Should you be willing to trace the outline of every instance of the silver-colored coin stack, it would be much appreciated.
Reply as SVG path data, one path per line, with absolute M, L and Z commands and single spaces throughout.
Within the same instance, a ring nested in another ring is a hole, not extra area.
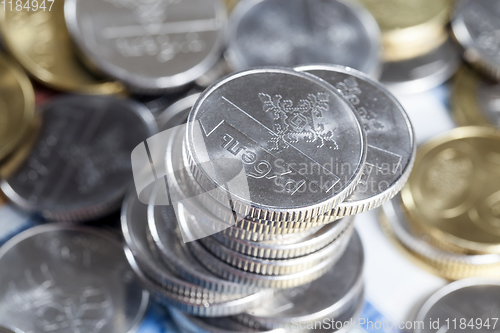
M 412 125 L 402 107 L 381 85 L 361 72 L 341 66 L 308 66 L 294 69 L 278 68 L 254 69 L 234 74 L 217 82 L 200 95 L 189 97 L 164 112 L 178 121 L 164 121 L 163 130 L 179 124 L 189 112 L 187 124 L 162 133 L 164 159 L 156 161 L 154 147 L 150 146 L 152 163 L 158 172 L 159 163 L 163 163 L 166 175 L 152 192 L 147 205 L 133 193 L 126 199 L 122 212 L 122 227 L 127 243 L 126 254 L 131 265 L 155 299 L 173 309 L 173 318 L 187 332 L 272 331 L 308 331 L 319 321 L 329 321 L 335 330 L 348 330 L 347 322 L 358 312 L 363 302 L 363 248 L 353 225 L 354 215 L 376 208 L 398 193 L 410 173 L 416 155 Z M 156 205 L 167 196 L 170 204 Z M 208 317 L 224 317 L 213 320 Z

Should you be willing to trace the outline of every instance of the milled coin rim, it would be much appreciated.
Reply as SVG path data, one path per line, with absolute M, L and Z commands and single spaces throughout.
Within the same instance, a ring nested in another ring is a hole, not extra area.
M 26 230 L 13 237 L 0 247 L 0 260 L 12 249 L 18 244 L 35 236 L 46 233 L 53 232 L 62 231 L 84 233 L 90 234 L 99 238 L 106 240 L 110 244 L 117 247 L 117 248 L 121 253 L 122 245 L 118 238 L 114 236 L 105 230 L 63 223 L 51 223 L 49 224 L 39 225 Z M 141 303 L 138 310 L 137 315 L 132 322 L 127 332 L 132 332 L 138 327 L 144 317 L 150 302 L 150 294 L 146 289 L 142 289 L 142 296 Z M 124 256 L 124 264 L 127 260 Z
M 376 209 L 399 193 L 402 188 L 406 183 L 412 171 L 416 156 L 417 148 L 414 128 L 409 117 L 404 108 L 391 92 L 379 83 L 366 74 L 357 70 L 348 67 L 337 65 L 307 65 L 294 68 L 298 71 L 325 71 L 336 72 L 349 75 L 366 82 L 384 94 L 396 107 L 403 117 L 409 131 L 410 143 L 412 150 L 408 163 L 403 170 L 399 179 L 394 182 L 389 188 L 375 195 L 364 199 L 351 202 L 348 197 L 333 210 L 325 214 L 331 216 L 340 217 L 359 214 L 371 210 Z M 367 145 L 371 144 L 367 137 Z M 357 192 L 354 189 L 353 193 Z
M 322 214 L 331 210 L 352 193 L 361 179 L 365 165 L 367 152 L 366 134 L 362 128 L 359 117 L 351 103 L 333 87 L 325 81 L 307 73 L 299 72 L 284 67 L 262 67 L 238 72 L 224 78 L 215 83 L 203 92 L 190 113 L 186 130 L 186 149 L 192 173 L 202 188 L 206 189 L 215 189 L 209 192 L 218 202 L 224 202 L 222 198 L 232 197 L 234 205 L 233 209 L 237 214 L 253 218 L 274 221 L 302 221 Z M 228 193 L 226 189 L 216 185 L 207 173 L 198 167 L 199 161 L 196 157 L 194 143 L 194 128 L 200 107 L 211 94 L 222 86 L 236 79 L 250 75 L 266 73 L 288 75 L 298 77 L 312 82 L 317 85 L 322 87 L 337 97 L 347 105 L 356 121 L 360 141 L 361 152 L 356 171 L 351 176 L 350 183 L 346 183 L 341 191 L 334 196 L 330 195 L 319 202 L 292 208 L 284 208 L 255 203 Z

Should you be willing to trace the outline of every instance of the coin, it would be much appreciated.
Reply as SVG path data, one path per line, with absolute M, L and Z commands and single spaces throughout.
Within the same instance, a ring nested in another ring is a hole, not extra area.
M 489 276 L 500 277 L 500 254 L 467 255 L 451 253 L 434 246 L 425 233 L 414 230 L 404 215 L 400 196 L 396 196 L 392 201 L 385 204 L 381 207 L 379 218 L 383 229 L 388 236 L 394 241 L 396 246 L 413 261 L 420 266 L 430 271 L 435 274 L 450 280 L 456 280 L 478 276 Z
M 14 203 L 25 209 L 40 213 L 47 219 L 79 221 L 94 219 L 109 213 L 118 207 L 132 180 L 130 154 L 135 146 L 157 131 L 153 116 L 145 107 L 130 100 L 98 96 L 65 96 L 54 99 L 43 107 L 41 132 L 34 149 L 25 162 L 9 179 L 2 181 L 1 188 Z
M 422 92 L 433 88 L 443 83 L 451 77 L 456 71 L 461 63 L 461 51 L 454 41 L 448 39 L 447 41 L 432 51 L 424 55 L 414 58 L 406 60 L 384 63 L 380 80 L 391 91 L 398 94 L 410 94 Z
M 475 71 L 463 65 L 454 79 L 452 94 L 452 108 L 455 121 L 461 126 L 479 125 L 483 126 L 490 125 L 500 127 L 500 85 L 492 82 L 481 77 Z
M 452 29 L 455 36 L 465 49 L 464 58 L 484 73 L 500 82 L 500 26 L 498 22 L 498 18 L 500 14 L 500 4 L 494 0 L 461 0 L 452 22 Z
M 260 306 L 238 316 L 238 320 L 251 327 L 268 329 L 277 328 L 296 328 L 297 323 L 305 324 L 326 318 L 333 318 L 338 319 L 348 312 L 351 316 L 355 311 L 348 311 L 360 307 L 360 297 L 363 293 L 363 277 L 364 257 L 362 243 L 356 231 L 352 237 L 346 250 L 338 262 L 320 278 L 306 285 L 296 288 L 277 292 L 271 301 L 264 303 Z
M 6 47 L 29 74 L 42 83 L 57 90 L 93 94 L 116 94 L 125 92 L 122 83 L 96 79 L 88 70 L 82 66 L 74 54 L 72 43 L 64 21 L 64 1 L 53 1 L 51 10 L 16 10 L 3 7 L 0 11 L 0 27 Z
M 117 239 L 101 230 L 53 224 L 35 227 L 20 234 L 9 241 L 0 249 L 0 265 L 2 269 L 0 280 L 0 322 L 20 329 L 27 333 L 44 331 L 71 332 L 90 332 L 99 327 L 101 332 L 129 332 L 141 321 L 148 304 L 149 294 L 141 288 L 139 281 L 127 265 L 121 244 Z
M 500 221 L 499 217 L 500 197 L 500 167 L 500 131 L 493 128 L 473 127 L 461 127 L 453 130 L 428 142 L 418 150 L 414 170 L 402 191 L 402 200 L 410 222 L 435 240 L 434 244 L 451 252 L 471 254 L 500 253 Z
M 453 2 L 450 0 L 435 1 L 431 0 L 416 0 L 412 1 L 400 0 L 361 0 L 361 3 L 373 14 L 379 25 L 382 32 L 383 50 L 384 50 L 383 57 L 385 61 L 400 61 L 424 55 L 435 49 L 446 40 L 447 34 L 445 30 L 445 26 L 448 21 Z
M 212 68 L 221 59 L 227 16 L 223 0 L 148 1 L 144 2 L 85 0 L 67 0 L 65 8 L 66 20 L 70 33 L 86 58 L 104 73 L 124 82 L 126 86 L 135 92 L 152 94 L 167 90 L 177 89 L 196 80 Z
M 425 303 L 419 311 L 415 319 L 416 322 L 423 322 L 413 331 L 416 333 L 428 333 L 441 331 L 446 332 L 453 332 L 468 331 L 481 333 L 492 332 L 500 332 L 500 328 L 496 325 L 497 319 L 497 315 L 500 311 L 500 280 L 492 279 L 471 278 L 449 284 L 432 295 Z
M 238 215 L 273 221 L 302 221 L 330 210 L 344 200 L 354 189 L 361 177 L 366 157 L 366 137 L 352 105 L 331 86 L 311 75 L 285 69 L 269 68 L 245 71 L 223 79 L 203 93 L 193 108 L 188 119 L 186 146 L 191 170 L 201 186 L 221 202 L 230 195 L 233 203 L 233 209 Z M 241 185 L 236 188 L 239 192 L 227 191 L 225 186 L 228 175 L 238 174 L 242 168 L 247 176 L 248 194 Z M 243 86 L 246 94 L 240 93 Z M 214 193 L 221 194 L 219 198 Z
M 367 158 L 363 178 L 351 195 L 329 214 L 333 216 L 340 216 L 360 213 L 378 207 L 398 193 L 407 180 L 412 168 L 416 152 L 416 147 L 413 128 L 411 122 L 402 106 L 384 87 L 361 72 L 340 66 L 311 65 L 297 68 L 296 70 L 307 72 L 323 79 L 340 90 L 356 109 L 367 136 Z
M 309 0 L 253 0 L 240 2 L 233 12 L 229 25 L 229 31 L 227 57 L 230 66 L 237 70 L 241 70 L 265 66 L 275 66 L 292 67 L 300 65 L 321 63 L 338 64 L 354 68 L 374 76 L 379 74 L 380 32 L 374 19 L 364 8 L 353 2 L 332 0 L 321 1 Z
M 26 135 L 34 120 L 35 110 L 34 91 L 31 83 L 22 70 L 15 64 L 6 57 L 0 54 L 0 152 L 0 161 L 17 148 Z
M 190 111 L 192 107 L 201 94 L 196 93 L 185 97 L 177 101 L 164 110 L 158 117 L 157 120 L 160 129 L 165 130 L 182 124 L 186 122 Z

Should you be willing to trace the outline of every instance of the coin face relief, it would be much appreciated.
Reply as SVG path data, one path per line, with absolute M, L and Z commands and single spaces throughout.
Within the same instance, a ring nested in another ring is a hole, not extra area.
M 45 225 L 28 230 L 9 241 L 0 249 L 0 264 L 2 271 L 0 290 L 0 322 L 20 329 L 26 333 L 57 331 L 62 333 L 85 332 L 101 333 L 128 332 L 136 326 L 145 312 L 148 302 L 148 293 L 142 289 L 138 280 L 128 266 L 120 242 L 101 231 L 97 232 L 90 229 L 56 225 Z
M 380 45 L 379 44 L 380 32 L 374 19 L 364 8 L 351 2 L 345 2 L 334 0 L 321 1 L 307 0 L 252 0 L 239 3 L 232 14 L 229 26 L 229 31 L 227 57 L 230 64 L 235 70 L 240 70 L 263 66 L 283 66 L 290 67 L 316 63 L 339 64 L 357 69 L 369 74 L 378 75 Z
M 38 141 L 24 164 L 10 177 L 1 183 L 2 190 L 14 203 L 26 209 L 40 213 L 49 219 L 80 221 L 94 218 L 118 207 L 132 179 L 130 153 L 136 145 L 156 132 L 156 125 L 150 112 L 143 106 L 126 99 L 92 96 L 67 96 L 55 99 L 44 106 L 42 111 L 43 123 Z
M 244 197 L 238 193 L 230 193 L 235 207 L 240 204 L 242 215 L 252 214 L 268 220 L 287 218 L 289 214 L 297 214 L 298 219 L 324 212 L 325 208 L 335 206 L 351 192 L 360 179 L 366 157 L 366 138 L 353 108 L 333 87 L 311 75 L 284 69 L 256 69 L 236 74 L 221 81 L 203 94 L 193 108 L 188 120 L 186 143 L 195 175 L 202 186 L 210 187 L 227 194 L 224 182 L 228 175 L 238 173 L 235 168 L 243 168 L 248 183 L 249 197 Z M 279 214 L 266 218 L 263 214 Z M 227 164 L 228 159 L 239 163 Z
M 458 41 L 463 45 L 466 50 L 465 55 L 466 60 L 477 66 L 485 73 L 498 80 L 500 79 L 500 24 L 498 20 L 500 13 L 500 4 L 494 0 L 463 0 L 459 2 L 458 9 L 452 23 L 453 32 Z
M 133 91 L 151 93 L 180 87 L 196 80 L 212 68 L 219 60 L 222 52 L 224 32 L 227 14 L 223 0 L 173 0 L 135 1 L 113 0 L 68 0 L 65 5 L 65 16 L 71 34 L 85 57 L 104 73 L 122 81 Z
M 378 83 L 361 73 L 341 66 L 330 66 L 313 65 L 296 68 L 297 70 L 307 72 L 323 79 L 337 88 L 355 107 L 367 136 L 368 153 L 363 178 L 352 195 L 338 206 L 343 207 L 364 207 L 372 209 L 386 201 L 399 191 L 405 183 L 411 171 L 416 153 L 416 147 L 413 129 L 410 121 L 404 109 L 390 93 Z M 358 208 L 353 208 L 353 213 L 359 212 Z

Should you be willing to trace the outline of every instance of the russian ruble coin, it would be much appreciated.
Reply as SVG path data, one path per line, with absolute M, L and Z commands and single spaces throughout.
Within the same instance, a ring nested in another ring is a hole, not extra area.
M 375 18 L 379 25 L 382 33 L 383 51 L 383 59 L 386 61 L 399 61 L 421 56 L 433 51 L 447 39 L 447 33 L 445 27 L 449 20 L 449 16 L 452 9 L 453 0 L 442 0 L 438 1 L 428 0 L 415 0 L 411 1 L 403 0 L 360 0 Z
M 100 327 L 100 332 L 129 332 L 139 324 L 149 303 L 149 293 L 142 289 L 139 281 L 127 265 L 121 243 L 111 235 L 107 235 L 104 231 L 66 225 L 50 224 L 32 228 L 14 237 L 0 248 L 0 265 L 2 269 L 0 288 L 0 322 L 26 332 L 55 331 L 63 333 L 88 332 Z
M 496 279 L 472 278 L 454 282 L 440 289 L 427 300 L 416 315 L 415 322 L 421 323 L 414 329 L 413 333 L 456 332 L 460 332 L 465 331 L 483 333 L 490 332 L 500 332 L 500 328 L 497 324 L 497 318 L 500 311 L 500 281 Z
M 10 5 L 17 7 L 19 2 L 6 3 L 0 10 L 0 29 L 7 49 L 34 79 L 54 89 L 58 90 L 90 94 L 113 94 L 124 93 L 124 87 L 121 83 L 98 79 L 83 66 L 74 54 L 73 46 L 64 21 L 64 0 L 48 2 L 37 2 L 38 8 L 25 9 L 11 8 Z
M 391 92 L 398 94 L 411 94 L 423 92 L 431 89 L 440 85 L 452 77 L 462 62 L 460 47 L 451 39 L 448 40 L 432 51 L 418 57 L 400 61 L 388 62 L 384 63 L 380 80 Z
M 21 143 L 25 138 L 31 127 L 34 121 L 35 115 L 35 97 L 33 88 L 29 79 L 19 67 L 4 55 L 0 54 L 0 156 L 0 162 L 14 151 Z
M 169 312 L 177 325 L 184 333 L 233 333 L 237 332 L 242 333 L 286 333 L 285 329 L 263 330 L 256 330 L 248 327 L 238 322 L 232 317 L 202 318 L 188 315 L 170 307 Z
M 500 146 L 500 131 L 494 128 L 482 127 L 461 127 L 450 131 L 428 142 L 419 148 L 413 172 L 402 191 L 402 202 L 411 224 L 429 236 L 433 244 L 448 251 L 463 254 L 477 254 L 500 253 L 500 222 L 499 218 L 500 196 L 500 170 L 499 166 Z
M 241 297 L 228 293 L 222 293 L 215 290 L 207 289 L 186 281 L 179 277 L 165 265 L 162 263 L 158 253 L 155 253 L 156 248 L 152 247 L 148 239 L 149 235 L 148 226 L 148 205 L 141 203 L 138 199 L 136 193 L 131 191 L 127 196 L 122 207 L 121 218 L 122 231 L 128 248 L 134 259 L 133 263 L 149 279 L 164 289 L 172 294 L 173 300 L 179 299 L 183 299 L 194 304 L 205 307 L 209 307 L 213 302 L 223 302 Z M 183 264 L 187 266 L 193 266 L 192 261 L 187 260 Z M 188 257 L 185 256 L 177 256 L 181 260 Z
M 200 239 L 199 243 L 203 245 L 210 253 L 220 260 L 243 271 L 268 276 L 281 276 L 303 272 L 318 265 L 322 262 L 336 255 L 339 251 L 343 251 L 342 242 L 342 238 L 349 238 L 353 230 L 353 226 L 351 226 L 341 234 L 333 241 L 326 246 L 309 254 L 297 258 L 281 259 L 264 259 L 242 254 L 227 247 L 212 238 L 208 237 Z
M 330 318 L 334 321 L 343 319 L 347 316 L 353 316 L 361 308 L 363 301 L 363 279 L 364 257 L 363 248 L 359 236 L 356 231 L 350 240 L 346 250 L 338 262 L 320 278 L 300 287 L 278 291 L 271 300 L 258 307 L 237 316 L 238 320 L 248 326 L 259 329 L 285 328 L 290 330 L 308 329 L 308 325 L 326 318 Z M 340 320 L 341 324 L 344 325 L 344 320 Z
M 500 84 L 488 80 L 480 76 L 474 71 L 466 66 L 461 67 L 454 79 L 451 102 L 454 119 L 458 125 L 463 126 L 477 125 L 486 126 L 495 126 L 500 128 Z
M 221 80 L 203 93 L 193 108 L 188 119 L 186 145 L 190 168 L 201 187 L 240 216 L 271 221 L 303 221 L 330 211 L 352 193 L 361 178 L 366 158 L 366 137 L 354 108 L 335 88 L 320 79 L 308 74 L 280 68 L 266 68 L 241 72 Z M 240 94 L 243 86 L 246 94 Z M 231 207 L 227 204 L 231 197 Z M 230 179 L 235 174 L 235 180 Z
M 267 259 L 291 259 L 305 256 L 320 250 L 335 241 L 349 226 L 353 222 L 353 217 L 348 217 L 321 227 L 315 228 L 308 231 L 297 233 L 297 237 L 289 239 L 283 239 L 255 242 L 229 236 L 223 233 L 217 233 L 211 236 L 220 243 L 233 251 L 256 258 Z
M 42 107 L 42 127 L 35 147 L 26 160 L 14 174 L 0 184 L 2 191 L 17 205 L 27 210 L 39 213 L 49 220 L 81 221 L 99 218 L 118 208 L 132 180 L 130 153 L 136 145 L 155 133 L 157 129 L 153 116 L 145 107 L 130 100 L 99 96 L 75 96 L 58 97 Z
M 257 67 L 272 66 L 294 67 L 300 65 L 323 63 L 344 65 L 357 69 L 375 77 L 380 73 L 380 31 L 373 17 L 360 5 L 351 1 L 328 0 L 324 1 L 306 0 L 253 0 L 239 2 L 231 16 L 226 57 L 230 66 L 235 70 L 243 70 Z
M 382 228 L 387 235 L 394 241 L 396 246 L 414 262 L 425 269 L 435 274 L 450 280 L 456 280 L 478 276 L 491 276 L 500 277 L 500 255 L 496 254 L 470 255 L 452 253 L 441 249 L 435 246 L 430 242 L 426 234 L 413 229 L 404 214 L 401 204 L 401 200 L 400 196 L 396 196 L 392 201 L 385 204 L 381 207 L 379 217 Z
M 142 2 L 134 2 L 115 0 L 104 1 L 100 0 L 67 0 L 65 6 L 65 15 L 68 28 L 75 42 L 86 59 L 101 71 L 111 77 L 123 81 L 130 90 L 140 93 L 154 94 L 162 91 L 175 90 L 195 81 L 211 69 L 219 60 L 222 54 L 227 15 L 223 0 L 162 0 Z
M 452 21 L 452 30 L 455 37 L 465 49 L 464 58 L 473 65 L 485 74 L 500 82 L 500 23 L 498 19 L 500 15 L 500 4 L 494 0 L 460 0 L 458 4 L 455 16 Z
M 296 68 L 296 70 L 307 72 L 321 78 L 338 89 L 355 107 L 367 136 L 367 159 L 362 179 L 352 194 L 327 215 L 336 216 L 341 216 L 358 214 L 378 207 L 398 193 L 406 182 L 412 169 L 416 152 L 415 135 L 410 119 L 401 105 L 392 94 L 387 91 L 382 85 L 361 72 L 340 66 L 311 65 Z

